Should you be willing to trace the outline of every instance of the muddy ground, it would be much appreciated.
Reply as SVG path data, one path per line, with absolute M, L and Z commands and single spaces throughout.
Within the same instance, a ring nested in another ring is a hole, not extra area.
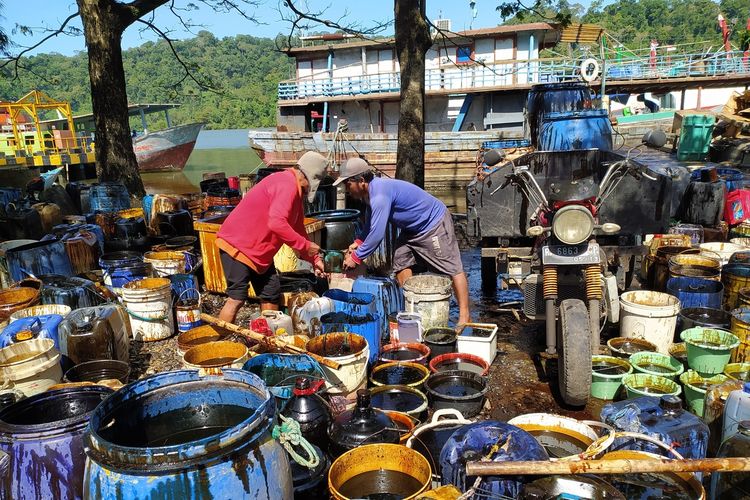
M 544 327 L 542 322 L 532 322 L 521 316 L 518 320 L 510 312 L 498 312 L 503 306 L 493 297 L 482 297 L 480 278 L 480 248 L 464 246 L 462 258 L 468 276 L 472 303 L 472 320 L 480 322 L 496 323 L 498 327 L 497 355 L 490 371 L 490 388 L 488 394 L 488 404 L 482 413 L 483 418 L 506 420 L 521 414 L 535 412 L 550 412 L 582 419 L 597 419 L 603 402 L 594 400 L 585 408 L 571 408 L 564 405 L 557 391 L 555 364 L 554 360 L 544 363 L 539 355 L 544 349 Z M 181 358 L 176 348 L 176 335 L 167 340 L 149 343 L 135 342 L 131 343 L 132 376 L 131 380 L 162 371 L 181 368 Z M 225 299 L 220 295 L 206 293 L 204 297 L 203 308 L 205 312 L 217 315 Z M 249 325 L 250 308 L 246 306 L 241 311 L 237 321 L 240 325 Z M 451 306 L 451 320 L 457 319 L 457 307 L 453 300 Z M 616 330 L 609 335 L 616 336 Z

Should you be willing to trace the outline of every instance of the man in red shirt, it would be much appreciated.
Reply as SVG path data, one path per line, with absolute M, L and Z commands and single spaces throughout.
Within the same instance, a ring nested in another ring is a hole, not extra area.
M 221 226 L 216 241 L 227 283 L 227 300 L 219 315 L 220 319 L 233 323 L 238 311 L 248 297 L 248 285 L 252 284 L 256 297 L 260 299 L 262 309 L 277 309 L 281 294 L 279 277 L 273 263 L 273 258 L 283 244 L 287 244 L 301 257 L 313 264 L 316 274 L 323 275 L 323 265 L 319 246 L 308 239 L 304 225 L 304 196 L 311 203 L 325 172 L 327 160 L 318 152 L 307 152 L 298 161 L 295 167 L 268 176 L 250 190 Z

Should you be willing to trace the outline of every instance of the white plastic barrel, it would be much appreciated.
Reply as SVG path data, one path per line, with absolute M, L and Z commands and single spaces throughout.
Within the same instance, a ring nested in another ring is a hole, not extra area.
M 9 381 L 13 383 L 16 389 L 22 392 L 28 397 L 45 391 L 51 386 L 60 382 L 63 376 L 60 360 L 61 355 L 54 347 L 54 341 L 50 339 L 33 339 L 15 343 L 7 347 L 0 349 L 0 381 L 4 382 Z
M 738 422 L 750 419 L 750 384 L 746 382 L 741 390 L 731 391 L 727 397 L 724 409 L 721 442 L 723 442 L 738 432 Z
M 660 292 L 637 290 L 623 293 L 620 297 L 620 336 L 628 338 L 642 338 L 656 345 L 658 352 L 669 354 L 668 349 L 673 343 L 677 317 L 680 310 L 679 300 L 674 296 Z
M 122 288 L 123 298 L 130 320 L 132 333 L 134 340 L 153 341 L 165 339 L 171 336 L 174 331 L 171 296 L 171 284 L 168 278 L 146 278 L 128 283 Z
M 407 279 L 403 287 L 406 312 L 419 313 L 422 318 L 422 327 L 425 331 L 431 328 L 444 327 L 448 325 L 452 280 L 448 277 L 435 275 L 417 275 Z

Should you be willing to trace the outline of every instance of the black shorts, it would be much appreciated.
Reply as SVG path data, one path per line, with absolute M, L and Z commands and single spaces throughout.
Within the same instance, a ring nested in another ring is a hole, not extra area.
M 248 296 L 249 284 L 252 284 L 253 289 L 257 298 L 264 302 L 271 302 L 275 303 L 279 302 L 281 295 L 281 288 L 279 276 L 273 264 L 270 267 L 265 273 L 259 274 L 245 264 L 239 261 L 234 259 L 224 251 L 220 251 L 220 257 L 227 284 L 226 294 L 231 298 L 237 300 L 246 300 Z

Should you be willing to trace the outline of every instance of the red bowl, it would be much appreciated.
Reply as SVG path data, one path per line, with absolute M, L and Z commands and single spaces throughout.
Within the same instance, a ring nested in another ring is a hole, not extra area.
M 384 362 L 412 362 L 426 365 L 430 354 L 430 348 L 424 344 L 418 343 L 394 343 L 384 345 L 379 356 L 379 361 Z M 415 354 L 420 354 L 416 357 L 399 357 L 396 353 L 401 350 L 408 350 Z
M 490 368 L 489 364 L 483 359 L 475 355 L 463 353 L 448 353 L 436 357 L 431 360 L 429 364 L 430 370 L 434 373 L 451 370 L 460 370 L 473 372 L 481 376 L 487 376 Z

